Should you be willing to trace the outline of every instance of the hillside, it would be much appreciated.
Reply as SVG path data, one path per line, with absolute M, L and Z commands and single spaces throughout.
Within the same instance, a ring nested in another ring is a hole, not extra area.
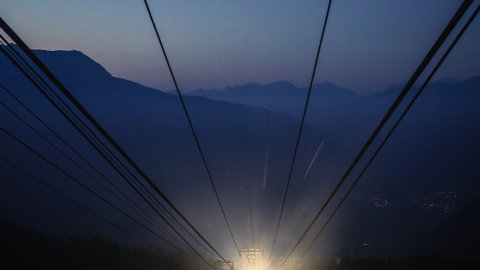
M 228 239 L 228 230 L 219 232 L 215 224 L 223 224 L 219 210 L 181 107 L 178 97 L 122 79 L 113 77 L 97 63 L 78 51 L 34 51 L 93 115 L 147 173 L 155 180 L 156 184 L 194 220 L 202 220 L 203 216 L 213 217 L 198 227 L 208 235 L 216 235 L 220 239 Z M 241 237 L 245 235 L 256 235 L 244 239 L 244 245 L 257 241 L 270 241 L 271 234 L 263 234 L 272 227 L 279 210 L 281 195 L 285 186 L 299 121 L 285 114 L 250 106 L 234 104 L 200 97 L 185 97 L 186 103 L 227 213 L 231 216 L 234 231 Z M 321 200 L 331 187 L 342 169 L 349 154 L 346 150 L 313 126 L 306 126 L 292 186 L 290 211 L 294 211 L 297 205 L 303 207 L 301 197 L 309 193 Z M 108 167 L 38 93 L 23 76 L 10 65 L 1 65 L 0 70 L 2 76 L 1 81 L 67 138 L 72 141 L 92 160 L 111 175 L 115 175 Z M 30 200 L 40 208 L 42 204 L 54 204 L 55 199 L 44 199 L 26 180 L 8 184 L 2 190 L 5 200 L 16 196 L 26 201 L 20 205 L 24 212 L 16 213 L 9 203 L 5 202 L 3 211 L 6 216 L 18 216 L 18 221 L 32 219 L 32 209 L 25 207 Z M 55 180 L 59 174 L 45 166 L 18 146 L 10 142 L 2 145 L 2 152 L 41 175 L 49 175 Z M 66 161 L 59 159 L 58 155 L 13 118 L 9 116 L 2 119 L 2 125 L 15 132 L 28 142 L 45 151 L 56 160 L 74 171 L 79 171 Z M 325 145 L 307 179 L 302 178 L 319 145 L 324 139 Z M 82 198 L 89 198 L 77 186 L 63 182 L 64 188 Z M 5 178 L 26 178 L 2 164 Z M 41 215 L 33 222 L 44 228 L 53 228 Z M 257 220 L 259 231 L 252 232 L 251 220 Z M 21 109 L 12 99 L 6 99 L 11 107 Z M 65 216 L 77 214 L 60 209 Z M 114 180 L 127 189 L 117 176 Z M 1 141 L 8 142 L 7 138 L 3 136 Z M 308 217 L 310 213 L 306 211 L 303 217 Z M 230 244 L 219 242 L 219 246 Z M 295 222 L 305 222 L 301 218 Z
M 347 254 L 388 256 L 406 253 L 417 244 L 420 235 L 433 233 L 432 228 L 441 226 L 462 209 L 469 206 L 480 190 L 478 165 L 480 161 L 480 125 L 479 95 L 480 76 L 462 82 L 440 81 L 432 84 L 414 107 L 333 223 L 318 249 L 325 253 L 338 253 L 338 249 Z M 305 92 L 286 81 L 268 85 L 249 84 L 222 90 L 198 90 L 185 100 L 227 213 L 242 247 L 270 243 L 288 173 Z M 192 220 L 202 220 L 196 226 L 219 247 L 231 247 L 228 234 L 223 221 L 178 99 L 175 95 L 146 87 L 137 83 L 114 77 L 94 61 L 79 51 L 34 51 L 156 183 Z M 368 96 L 357 96 L 354 91 L 340 88 L 329 82 L 315 86 L 295 168 L 278 246 L 286 248 L 308 223 L 343 172 L 358 147 L 365 139 L 398 91 L 394 89 Z M 0 189 L 1 206 L 0 214 L 19 224 L 34 224 L 37 230 L 64 236 L 70 234 L 105 235 L 128 242 L 124 236 L 69 204 L 59 203 L 59 199 L 4 163 L 0 163 L 1 176 Z M 0 82 L 10 89 L 59 132 L 128 193 L 128 188 L 119 178 L 12 65 L 0 65 Z M 45 180 L 143 235 L 148 234 L 130 223 L 51 168 L 41 162 L 2 134 L 1 153 Z M 11 116 L 6 110 L 2 109 L 1 125 L 47 155 L 90 185 L 99 187 Z M 2 91 L 2 101 L 28 119 L 34 120 Z M 317 157 L 312 160 L 323 141 L 323 146 Z M 0 63 L 9 63 L 1 56 Z

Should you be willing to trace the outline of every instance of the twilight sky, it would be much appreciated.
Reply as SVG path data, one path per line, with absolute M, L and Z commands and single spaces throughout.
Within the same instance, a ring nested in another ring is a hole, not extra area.
M 201 88 L 218 88 L 250 82 L 267 83 L 281 80 L 304 86 L 308 84 L 328 0 L 271 0 L 263 1 L 245 0 L 241 1 L 225 0 L 151 0 L 150 4 L 181 89 L 186 91 Z M 396 1 L 374 0 L 363 1 L 349 0 L 334 0 L 316 78 L 317 82 L 330 81 L 361 93 L 377 92 L 393 85 L 403 84 L 408 78 L 460 4 L 460 0 L 406 0 Z M 32 48 L 52 50 L 80 50 L 108 69 L 113 75 L 136 81 L 149 86 L 165 90 L 174 89 L 142 0 L 84 0 L 80 1 L 66 0 L 2 0 L 0 4 L 0 14 Z M 438 74 L 437 78 L 448 77 L 463 79 L 480 74 L 480 21 L 476 20 L 457 46 Z

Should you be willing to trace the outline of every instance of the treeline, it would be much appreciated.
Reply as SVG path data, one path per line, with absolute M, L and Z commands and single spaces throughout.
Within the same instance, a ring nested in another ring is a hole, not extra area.
M 352 259 L 345 257 L 341 258 L 335 262 L 330 262 L 322 261 L 305 266 L 305 270 L 427 270 L 431 269 L 438 270 L 476 270 L 480 269 L 480 262 L 476 261 L 450 258 L 440 255 L 435 255 L 433 256 L 412 256 L 397 258 L 391 258 L 384 260 L 372 257 Z
M 173 253 L 150 247 L 123 247 L 110 240 L 99 237 L 90 238 L 82 237 L 71 237 L 67 239 L 50 236 L 22 227 L 13 224 L 0 218 L 0 252 L 1 256 L 0 269 L 27 269 L 31 270 L 40 269 L 54 270 L 59 269 L 65 270 L 96 269 L 102 270 L 115 269 L 121 270 L 125 269 L 146 270 L 190 270 L 195 269 L 202 270 L 209 269 L 191 255 L 180 252 Z
M 150 247 L 123 247 L 112 241 L 101 237 L 88 238 L 84 237 L 71 237 L 67 239 L 51 236 L 11 223 L 4 219 L 0 218 L 0 269 L 26 269 L 30 270 L 41 269 L 55 270 L 62 269 L 81 270 L 85 269 L 100 270 L 125 270 L 129 269 L 142 270 L 205 270 L 209 269 L 206 265 L 190 255 L 181 252 L 173 253 Z M 426 270 L 430 269 L 441 270 L 480 270 L 480 261 L 465 260 L 450 258 L 440 255 L 433 256 L 413 256 L 383 260 L 374 257 L 353 259 L 346 257 L 340 258 L 335 261 L 319 261 L 306 263 L 298 270 Z

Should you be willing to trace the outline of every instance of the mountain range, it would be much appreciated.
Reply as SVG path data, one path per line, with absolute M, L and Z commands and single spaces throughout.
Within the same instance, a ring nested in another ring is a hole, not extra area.
M 317 248 L 326 254 L 337 252 L 375 253 L 386 256 L 395 252 L 408 252 L 413 244 L 418 246 L 418 235 L 453 218 L 457 211 L 445 211 L 436 208 L 420 207 L 430 203 L 441 204 L 433 194 L 455 194 L 454 209 L 468 208 L 479 194 L 480 134 L 480 76 L 463 81 L 442 80 L 430 84 L 387 145 L 332 225 Z M 285 187 L 307 89 L 287 82 L 278 82 L 266 85 L 248 84 L 217 90 L 196 90 L 185 96 L 185 101 L 227 214 L 242 247 L 269 245 Z M 233 250 L 213 193 L 178 98 L 174 94 L 146 87 L 134 82 L 114 77 L 100 65 L 79 51 L 47 51 L 35 50 L 37 54 L 54 73 L 156 183 L 216 245 L 233 254 Z M 314 85 L 281 230 L 279 246 L 287 249 L 310 220 L 401 88 L 393 88 L 381 93 L 365 95 L 326 82 Z M 34 185 L 26 177 L 1 162 L 1 214 L 19 224 L 34 224 L 37 229 L 51 233 L 67 234 L 73 231 L 88 234 L 115 234 L 106 224 L 91 226 L 93 218 L 87 214 L 72 210 L 73 206 L 58 204 L 60 199 Z M 10 64 L 1 64 L 0 69 L 0 82 L 13 92 L 119 185 L 126 193 L 133 195 L 126 185 L 20 73 Z M 63 189 L 69 194 L 141 233 L 145 234 L 57 172 L 40 161 L 2 134 L 1 154 Z M 83 179 L 88 185 L 96 184 L 33 134 L 2 108 L 1 125 Z M 2 92 L 2 101 L 30 121 L 44 133 L 49 133 L 12 99 Z M 2 55 L 0 63 L 9 63 Z M 383 200 L 396 202 L 386 205 Z

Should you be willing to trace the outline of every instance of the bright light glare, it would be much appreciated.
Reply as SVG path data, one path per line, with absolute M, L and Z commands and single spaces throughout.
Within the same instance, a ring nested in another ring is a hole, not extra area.
M 241 249 L 242 260 L 242 264 L 240 269 L 237 270 L 264 270 L 265 265 L 263 255 L 264 254 L 264 250 L 263 249 L 255 248 L 252 248 L 248 249 Z

